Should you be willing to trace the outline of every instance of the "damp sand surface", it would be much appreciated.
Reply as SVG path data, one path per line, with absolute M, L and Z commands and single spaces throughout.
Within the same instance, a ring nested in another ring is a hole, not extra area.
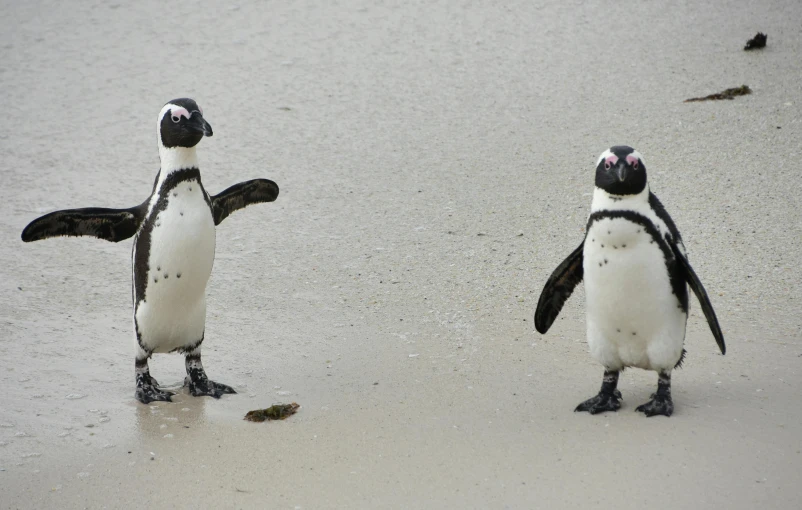
M 428 2 L 183 2 L 164 11 L 159 2 L 3 2 L 0 25 L 2 106 L 0 157 L 0 491 L 3 508 L 241 507 L 308 508 L 639 508 L 664 500 L 682 508 L 793 508 L 802 496 L 802 414 L 799 397 L 802 386 L 802 224 L 800 67 L 802 4 L 794 0 L 696 5 L 634 2 Z M 622 410 L 592 417 L 572 409 L 599 389 L 603 369 L 588 355 L 584 335 L 584 291 L 579 287 L 546 337 L 534 332 L 532 317 L 543 282 L 583 238 L 597 155 L 615 143 L 635 146 L 644 156 L 653 187 L 680 227 L 693 265 L 709 292 L 727 340 L 728 354 L 721 357 L 693 297 L 685 366 L 673 374 L 674 417 L 648 419 L 633 410 L 656 389 L 656 374 L 632 369 L 621 374 Z M 182 389 L 183 361 L 178 355 L 155 355 L 150 370 L 163 385 L 179 391 L 174 403 L 135 403 L 129 241 L 116 244 L 90 239 L 57 239 L 23 245 L 19 232 L 35 216 L 66 207 L 131 207 L 148 197 L 156 172 L 155 117 L 164 101 L 185 95 L 197 99 L 215 132 L 198 148 L 204 185 L 212 194 L 246 178 L 269 177 L 282 187 L 278 201 L 237 212 L 218 227 L 216 262 L 209 286 L 204 362 L 210 377 L 238 390 L 218 400 L 191 397 Z M 283 402 L 301 403 L 298 413 L 282 421 L 252 423 L 241 419 L 247 411 Z M 733 101 L 683 103 L 684 98 L 744 83 L 754 92 Z M 761 52 L 743 52 L 743 41 L 759 30 L 772 35 Z

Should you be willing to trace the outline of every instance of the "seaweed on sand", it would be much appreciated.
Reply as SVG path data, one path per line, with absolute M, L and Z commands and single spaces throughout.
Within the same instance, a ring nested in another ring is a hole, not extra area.
M 292 415 L 295 414 L 300 407 L 297 403 L 294 402 L 290 404 L 275 404 L 267 408 L 254 410 L 250 411 L 245 415 L 244 419 L 249 421 L 258 422 L 262 422 L 268 420 L 283 420 Z
M 691 102 L 711 100 L 731 100 L 738 96 L 751 94 L 752 92 L 750 88 L 746 85 L 739 86 L 741 87 L 730 88 L 718 93 L 713 94 L 703 97 L 699 97 L 687 99 L 683 102 Z
M 753 38 L 748 40 L 744 48 L 745 52 L 746 51 L 765 48 L 767 40 L 767 35 L 759 31 Z

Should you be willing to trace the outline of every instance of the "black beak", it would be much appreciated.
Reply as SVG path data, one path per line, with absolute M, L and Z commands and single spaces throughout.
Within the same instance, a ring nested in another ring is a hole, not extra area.
M 205 120 L 200 112 L 196 111 L 192 113 L 192 114 L 186 126 L 190 131 L 202 134 L 204 136 L 212 136 L 213 132 L 212 128 L 209 123 Z
M 619 182 L 625 182 L 630 172 L 628 165 L 622 162 L 618 164 L 615 170 L 615 174 Z

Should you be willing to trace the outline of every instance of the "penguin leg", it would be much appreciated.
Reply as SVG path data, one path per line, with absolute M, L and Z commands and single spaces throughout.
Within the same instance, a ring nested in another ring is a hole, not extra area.
M 135 365 L 136 383 L 135 398 L 141 402 L 147 404 L 153 401 L 171 401 L 171 398 L 174 393 L 166 390 L 161 390 L 158 386 L 158 382 L 151 376 L 149 371 L 148 360 L 152 353 L 144 350 L 140 347 L 135 358 Z
M 575 408 L 575 412 L 588 412 L 592 415 L 606 411 L 616 411 L 621 407 L 620 400 L 623 397 L 617 387 L 619 376 L 619 371 L 615 370 L 605 370 L 600 391 L 597 395 L 581 403 Z
M 659 415 L 670 417 L 673 412 L 673 402 L 671 396 L 671 371 L 659 372 L 658 385 L 657 392 L 651 395 L 651 401 L 637 407 L 635 411 L 642 412 L 648 417 Z
M 199 345 L 186 354 L 185 362 L 187 374 L 185 382 L 189 389 L 190 394 L 194 396 L 210 396 L 215 398 L 219 398 L 224 394 L 236 394 L 235 390 L 227 385 L 215 382 L 209 379 L 206 374 L 201 361 L 200 347 Z

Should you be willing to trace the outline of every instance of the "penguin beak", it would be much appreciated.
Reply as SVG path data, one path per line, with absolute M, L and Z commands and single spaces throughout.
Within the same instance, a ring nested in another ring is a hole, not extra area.
M 203 117 L 198 111 L 192 113 L 191 117 L 187 123 L 186 126 L 190 131 L 201 134 L 204 136 L 213 136 L 213 131 L 210 125 Z
M 629 174 L 630 170 L 628 165 L 624 163 L 620 163 L 615 170 L 615 175 L 619 182 L 624 182 L 627 178 Z

